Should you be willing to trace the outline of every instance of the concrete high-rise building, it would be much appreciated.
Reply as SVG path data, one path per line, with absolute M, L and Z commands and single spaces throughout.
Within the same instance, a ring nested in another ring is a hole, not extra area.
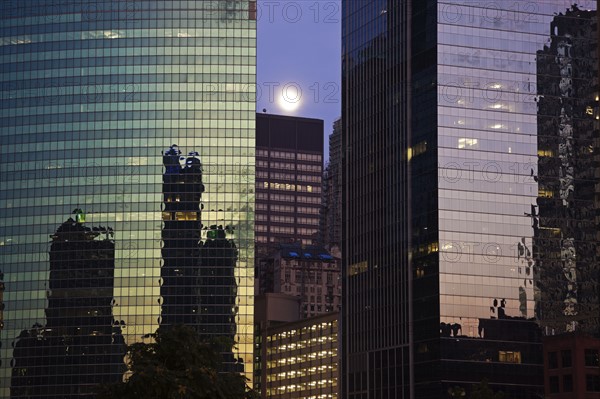
M 257 294 L 276 293 L 286 294 L 300 298 L 300 304 L 301 314 L 304 318 L 330 312 L 339 311 L 341 294 L 340 267 L 340 259 L 329 254 L 324 248 L 317 246 L 303 247 L 297 244 L 280 244 L 280 248 L 266 256 L 257 259 L 257 277 L 259 281 L 259 288 Z
M 536 217 L 540 187 L 545 190 L 538 164 L 539 138 L 538 95 L 546 89 L 539 87 L 540 51 L 553 43 L 548 29 L 555 16 L 571 8 L 571 1 L 552 0 L 485 3 L 460 0 L 388 1 L 343 0 L 343 81 L 342 134 L 343 177 L 343 263 L 344 278 L 342 314 L 342 396 L 347 399 L 370 398 L 439 398 L 471 387 L 486 378 L 494 390 L 504 391 L 510 398 L 530 398 L 543 393 L 541 332 L 542 309 L 565 309 L 580 281 L 573 282 L 565 265 L 573 255 L 563 231 L 562 267 L 542 271 L 546 264 L 537 264 Z M 554 83 L 561 88 L 572 83 L 568 66 Z M 551 272 L 562 282 L 554 287 L 538 277 Z M 572 162 L 576 155 L 567 148 L 567 155 L 555 155 L 554 162 Z M 571 96 L 586 96 L 595 83 L 590 75 L 588 90 L 568 90 Z M 578 2 L 580 9 L 596 10 L 596 1 Z M 565 137 L 556 151 L 563 151 L 571 140 Z M 575 215 L 578 211 L 576 204 L 562 205 Z M 579 57 L 597 57 L 597 53 L 581 51 Z M 561 228 L 559 220 L 546 224 L 550 228 Z M 556 62 L 565 62 L 565 45 Z M 553 298 L 561 303 L 544 303 L 545 298 Z M 587 234 L 587 224 L 583 222 L 581 234 Z M 595 190 L 587 183 L 581 190 Z
M 190 1 L 73 1 L 27 0 L 0 2 L 0 142 L 5 150 L 0 158 L 0 319 L 0 398 L 11 395 L 11 382 L 34 372 L 26 367 L 15 369 L 25 338 L 19 335 L 35 326 L 48 326 L 52 319 L 49 313 L 64 281 L 55 280 L 48 238 L 74 209 L 84 209 L 88 223 L 99 228 L 110 225 L 114 250 L 114 286 L 104 293 L 125 343 L 132 344 L 162 325 L 182 322 L 194 325 L 201 334 L 232 336 L 237 343 L 229 360 L 252 379 L 253 350 L 255 149 L 256 2 L 250 0 Z M 56 369 L 55 381 L 76 383 L 75 368 Z M 35 364 L 53 365 L 55 353 L 39 349 Z M 53 397 L 51 393 L 29 387 L 32 397 Z M 66 315 L 76 311 L 68 301 L 60 308 Z M 78 328 L 79 319 L 66 319 L 70 328 Z M 104 381 L 92 376 L 85 384 Z M 186 152 L 182 159 L 174 144 Z
M 267 253 L 270 248 L 276 248 L 278 243 L 289 243 L 298 242 L 304 245 L 310 245 L 317 242 L 320 218 L 323 162 L 323 120 L 266 114 L 256 114 L 256 223 L 255 227 L 257 250 L 261 255 Z

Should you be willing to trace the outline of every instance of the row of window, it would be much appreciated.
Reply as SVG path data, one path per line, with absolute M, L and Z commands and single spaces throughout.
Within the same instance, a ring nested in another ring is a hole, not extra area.
M 297 153 L 293 152 L 277 151 L 272 151 L 260 149 L 256 151 L 258 156 L 275 158 L 293 160 L 297 159 L 298 160 L 308 161 L 321 162 L 322 160 L 322 156 L 318 154 Z
M 146 65 L 150 66 L 149 71 L 156 70 L 155 65 L 183 66 L 194 65 L 255 65 L 256 61 L 255 57 L 251 56 L 215 55 L 193 56 L 184 55 L 164 56 L 139 56 L 135 58 L 134 65 Z M 63 58 L 59 60 L 44 60 L 29 62 L 26 67 L 24 64 L 15 62 L 3 65 L 3 73 L 21 71 L 25 68 L 28 70 L 46 70 L 56 68 L 78 68 L 112 66 L 126 66 L 132 64 L 132 58 L 124 55 L 120 57 L 116 56 L 112 56 L 105 58 Z
M 23 97 L 3 100 L 0 104 L 2 111 L 0 117 L 38 115 L 42 109 L 48 118 L 58 113 L 46 114 L 44 107 L 65 106 L 58 110 L 63 115 L 69 116 L 69 122 L 82 122 L 99 120 L 97 111 L 112 112 L 123 111 L 124 107 L 123 103 L 144 103 L 132 106 L 132 108 L 147 108 L 143 111 L 135 110 L 127 110 L 130 119 L 169 119 L 170 116 L 179 115 L 178 119 L 203 118 L 222 118 L 241 119 L 238 111 L 212 111 L 200 110 L 200 106 L 192 106 L 190 103 L 216 100 L 222 103 L 243 102 L 256 97 L 255 88 L 251 86 L 234 91 L 227 92 L 218 88 L 217 84 L 193 91 L 174 90 L 161 92 L 161 83 L 148 82 L 152 87 L 141 88 L 136 85 L 130 84 L 119 92 L 107 87 L 95 86 L 81 87 L 82 93 L 67 93 L 57 90 L 54 94 L 43 88 L 28 89 Z M 190 76 L 172 75 L 173 84 L 188 84 Z M 77 111 L 89 111 L 92 115 L 82 114 L 77 116 Z M 161 110 L 161 115 L 148 115 L 155 110 Z M 180 108 L 175 111 L 162 111 L 168 108 Z M 170 101 L 178 101 L 182 104 L 172 105 Z M 97 109 L 101 103 L 105 109 Z M 13 119 L 5 119 L 12 121 L 11 125 L 16 125 Z M 48 120 L 39 118 L 35 121 L 43 121 Z M 155 80 L 149 76 L 150 81 Z M 185 107 L 188 111 L 180 109 Z M 206 75 L 205 80 L 210 79 Z
M 102 140 L 111 140 L 114 146 L 115 139 L 124 140 L 129 140 L 132 146 L 141 151 L 142 146 L 146 148 L 144 152 L 148 153 L 147 147 L 158 147 L 162 148 L 165 144 L 163 138 L 179 137 L 184 142 L 178 141 L 179 145 L 186 145 L 189 138 L 194 138 L 201 135 L 205 141 L 215 139 L 217 147 L 223 138 L 254 138 L 254 124 L 251 124 L 252 128 L 244 129 L 212 129 L 201 132 L 192 128 L 186 128 L 182 127 L 165 129 L 161 128 L 138 129 L 98 130 L 93 129 L 87 130 L 55 131 L 51 134 L 31 131 L 21 135 L 20 128 L 13 130 L 13 135 L 4 137 L 6 144 L 28 144 L 41 145 L 48 142 L 74 141 L 74 145 L 81 141 L 92 140 L 102 142 Z M 78 162 L 82 164 L 92 162 L 100 162 L 100 160 L 91 156 L 83 159 L 69 160 L 69 162 Z M 18 170 L 37 169 L 37 163 L 30 168 L 25 165 L 18 165 Z M 251 146 L 243 149 L 254 158 L 254 150 Z M 105 162 L 112 161 L 112 157 L 101 159 Z M 226 111 L 228 115 L 235 111 Z M 251 114 L 242 114 L 250 118 Z M 234 112 L 239 116 L 239 111 Z M 108 146 L 103 144 L 102 148 Z M 190 139 L 190 143 L 194 142 Z
M 296 228 L 292 227 L 271 225 L 269 230 L 269 226 L 256 223 L 255 227 L 255 231 L 264 233 L 268 231 L 271 233 L 288 234 L 293 234 L 295 233 L 299 235 L 309 236 L 314 235 L 318 233 L 318 229 L 304 228 Z M 257 239 L 259 242 L 263 242 L 262 239 Z
M 164 3 L 148 4 L 144 2 L 119 2 L 116 7 L 114 2 L 74 3 L 61 3 L 48 5 L 42 10 L 51 9 L 63 14 L 43 15 L 30 16 L 39 12 L 37 3 L 13 3 L 26 6 L 21 8 L 3 6 L 2 12 L 11 17 L 3 26 L 12 28 L 11 31 L 22 27 L 37 28 L 28 30 L 34 32 L 43 32 L 56 31 L 58 27 L 63 31 L 70 31 L 79 25 L 75 22 L 83 22 L 107 29 L 115 26 L 124 28 L 130 26 L 141 26 L 145 28 L 168 27 L 177 28 L 181 32 L 182 27 L 199 27 L 199 29 L 209 27 L 219 28 L 223 31 L 232 30 L 223 28 L 223 22 L 227 21 L 229 26 L 235 23 L 235 28 L 240 29 L 240 25 L 246 26 L 256 19 L 256 9 L 255 2 L 228 1 L 226 5 L 221 2 L 185 2 L 171 1 Z M 36 8 L 35 12 L 29 11 L 32 7 Z M 168 9 L 162 5 L 168 3 Z M 178 35 L 184 39 L 187 35 Z
M 280 373 L 267 375 L 267 382 L 287 379 L 314 375 L 318 373 L 320 374 L 325 372 L 332 373 L 337 373 L 337 364 L 335 363 L 330 365 L 325 365 L 315 366 L 308 368 L 297 370 L 285 371 Z M 305 346 L 298 345 L 293 347 L 292 349 L 297 347 L 304 348 Z
M 109 40 L 120 39 L 114 43 L 110 43 L 115 47 L 140 47 L 133 38 L 143 38 L 149 41 L 151 47 L 166 47 L 169 40 L 171 46 L 180 47 L 192 46 L 203 47 L 217 47 L 222 46 L 247 48 L 256 46 L 256 38 L 250 36 L 251 30 L 247 29 L 231 30 L 238 33 L 237 37 L 199 37 L 205 30 L 199 29 L 191 34 L 179 32 L 174 32 L 170 29 L 136 29 L 132 30 L 115 30 L 47 33 L 4 37 L 0 38 L 0 46 L 17 45 L 25 45 L 35 43 L 39 43 L 75 41 L 79 43 L 88 40 Z M 102 47 L 110 46 L 105 43 L 101 43 Z M 190 35 L 188 36 L 176 36 L 178 35 Z M 227 33 L 221 32 L 223 36 Z
M 296 209 L 296 212 L 301 214 L 320 215 L 320 207 L 312 207 L 300 206 L 296 207 L 287 205 L 283 205 L 273 204 L 269 205 L 264 203 L 256 203 L 255 205 L 257 211 L 268 211 L 269 209 L 273 212 L 278 212 L 293 213 Z M 261 199 L 267 199 L 265 193 L 260 193 Z M 311 222 L 306 224 L 312 224 Z
M 282 183 L 274 182 L 269 182 L 266 181 L 262 182 L 256 182 L 256 188 L 259 188 L 275 190 L 292 191 L 314 193 L 321 193 L 321 187 L 317 186 L 306 185 L 302 185 L 298 184 L 298 185 Z
M 272 162 L 261 160 L 256 160 L 256 167 L 277 169 L 290 170 L 294 170 L 310 172 L 314 172 L 321 173 L 322 171 L 322 165 L 316 165 L 300 164 L 285 162 Z
M 573 392 L 573 375 L 569 374 L 562 376 L 562 390 L 561 388 L 559 376 L 549 376 L 549 387 L 550 393 L 569 392 Z M 600 375 L 586 374 L 586 392 L 600 392 Z
M 559 352 L 548 352 L 548 368 L 551 369 L 563 368 L 572 367 L 572 355 L 571 350 L 562 350 Z M 587 367 L 600 367 L 600 353 L 598 349 L 585 349 L 584 353 L 585 365 Z M 560 365 L 559 362 L 559 357 L 560 359 Z
M 256 195 L 256 199 L 263 200 L 268 200 L 269 198 L 273 201 L 294 202 L 314 204 L 321 204 L 321 198 L 319 197 L 293 196 L 295 195 L 270 194 L 266 193 L 258 192 Z
M 268 178 L 279 180 L 295 181 L 306 182 L 321 183 L 322 179 L 320 175 L 305 175 L 297 174 L 283 173 L 263 171 L 257 171 L 255 175 L 259 178 L 270 179 Z
M 295 292 L 299 294 L 303 294 L 307 287 L 308 291 L 313 294 L 316 292 L 317 295 L 322 295 L 322 289 L 323 287 L 319 285 L 318 286 L 312 285 L 305 287 L 301 285 L 295 285 L 296 289 Z M 285 288 L 286 291 L 291 291 L 292 286 L 288 284 L 287 283 L 286 285 L 284 280 L 282 280 L 281 283 Z

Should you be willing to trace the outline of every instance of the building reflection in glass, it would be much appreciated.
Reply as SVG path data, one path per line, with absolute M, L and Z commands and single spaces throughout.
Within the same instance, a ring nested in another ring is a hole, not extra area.
M 161 252 L 163 261 L 161 272 L 162 283 L 161 290 L 162 303 L 161 324 L 166 325 L 182 324 L 197 325 L 199 321 L 198 317 L 199 297 L 197 290 L 197 284 L 200 253 L 200 234 L 202 229 L 200 203 L 204 187 L 202 183 L 202 164 L 196 155 L 190 154 L 187 158 L 182 156 L 177 146 L 173 145 L 164 153 L 163 162 L 165 169 L 163 176 L 163 189 L 164 201 L 162 239 L 163 245 Z
M 85 226 L 85 214 L 79 209 L 75 209 L 75 220 L 70 218 L 60 226 L 51 237 L 49 286 L 47 291 L 46 326 L 37 323 L 30 329 L 22 331 L 14 344 L 11 398 L 51 397 L 62 398 L 74 397 L 81 398 L 93 398 L 96 384 L 120 381 L 125 368 L 123 360 L 125 346 L 119 323 L 113 319 L 112 310 L 114 303 L 113 297 L 115 260 L 115 244 L 111 227 L 96 227 L 90 228 Z
M 162 280 L 161 291 L 162 302 L 161 325 L 184 324 L 194 326 L 201 335 L 208 338 L 217 336 L 230 338 L 232 344 L 236 334 L 236 306 L 237 286 L 235 278 L 235 268 L 238 258 L 238 251 L 234 241 L 234 227 L 220 225 L 202 226 L 202 194 L 205 190 L 202 165 L 197 152 L 190 152 L 187 157 L 183 156 L 177 146 L 173 145 L 164 153 L 163 160 L 165 171 L 163 177 L 163 188 L 164 200 L 162 240 L 163 239 L 161 276 Z M 234 356 L 230 353 L 225 356 L 228 363 L 234 363 Z
M 556 334 L 567 331 L 582 330 L 592 333 L 599 332 L 598 240 L 596 223 L 598 178 L 598 82 L 596 11 L 583 11 L 576 6 L 556 16 L 551 25 L 551 42 L 538 52 L 537 63 L 539 96 L 538 109 L 538 170 L 539 195 L 531 213 L 535 232 L 534 255 L 536 262 L 537 299 L 536 312 L 545 334 Z

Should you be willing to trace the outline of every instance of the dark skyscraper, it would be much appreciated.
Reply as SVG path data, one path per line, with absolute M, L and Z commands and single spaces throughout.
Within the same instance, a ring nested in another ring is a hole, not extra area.
M 121 324 L 113 319 L 112 310 L 115 303 L 113 297 L 115 260 L 115 245 L 112 228 L 96 227 L 92 228 L 84 227 L 85 215 L 81 210 L 77 210 L 76 220 L 70 219 L 63 223 L 51 237 L 50 258 L 50 269 L 45 327 L 37 323 L 30 329 L 22 331 L 15 344 L 11 392 L 11 398 L 94 398 L 96 384 L 120 382 L 126 369 L 123 360 L 125 353 L 124 339 L 121 333 Z
M 342 397 L 349 399 L 447 397 L 449 387 L 467 394 L 473 385 L 487 377 L 493 390 L 503 390 L 510 398 L 529 398 L 543 393 L 539 313 L 539 291 L 544 289 L 534 252 L 538 190 L 538 89 L 538 52 L 551 41 L 547 30 L 556 14 L 572 7 L 569 1 L 554 0 L 481 3 L 455 0 L 391 1 L 345 0 L 343 4 L 343 104 L 342 114 L 343 198 L 343 264 L 344 278 L 342 316 Z M 594 10 L 597 2 L 585 1 L 580 8 Z M 562 293 L 572 289 L 565 282 Z M 559 265 L 553 273 L 564 272 Z
M 257 248 L 261 251 L 269 246 L 277 248 L 277 243 L 299 242 L 304 245 L 310 245 L 318 239 L 319 217 L 321 206 L 321 191 L 323 164 L 323 120 L 267 114 L 257 114 L 256 167 L 256 221 L 255 228 Z

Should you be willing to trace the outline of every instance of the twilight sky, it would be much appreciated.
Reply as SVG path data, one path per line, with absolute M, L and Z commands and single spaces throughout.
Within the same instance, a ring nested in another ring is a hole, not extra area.
M 328 137 L 331 132 L 333 121 L 341 115 L 340 61 L 341 57 L 341 0 L 259 0 L 257 5 L 258 11 L 257 66 L 257 113 L 265 109 L 269 113 L 323 119 L 325 135 L 325 158 L 328 158 Z

